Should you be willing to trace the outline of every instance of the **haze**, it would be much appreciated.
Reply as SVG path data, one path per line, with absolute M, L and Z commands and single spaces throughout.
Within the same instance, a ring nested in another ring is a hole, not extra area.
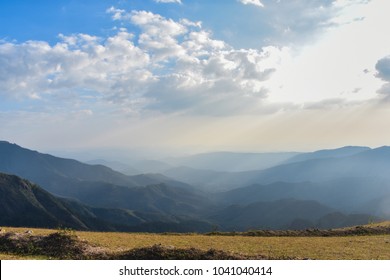
M 0 139 L 43 151 L 61 151 L 67 153 L 83 150 L 106 150 L 158 151 L 163 154 L 215 151 L 308 151 L 352 145 L 376 147 L 390 143 L 390 130 L 388 130 L 390 81 L 390 38 L 388 34 L 390 2 L 386 1 L 324 0 L 276 1 L 272 0 L 188 1 L 82 1 L 1 1 L 0 6 Z

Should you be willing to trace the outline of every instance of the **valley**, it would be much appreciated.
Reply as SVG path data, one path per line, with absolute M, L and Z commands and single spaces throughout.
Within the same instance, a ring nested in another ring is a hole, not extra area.
M 58 225 L 85 230 L 108 230 L 162 232 L 208 232 L 215 228 L 225 231 L 234 230 L 243 231 L 251 229 L 286 229 L 327 228 L 349 226 L 388 219 L 390 215 L 388 204 L 390 194 L 389 179 L 387 169 L 390 165 L 390 148 L 385 147 L 374 149 L 363 147 L 348 147 L 305 154 L 287 153 L 281 154 L 236 154 L 216 153 L 198 156 L 192 161 L 187 157 L 181 161 L 199 162 L 203 158 L 218 157 L 209 162 L 209 166 L 231 157 L 235 160 L 246 156 L 260 164 L 262 156 L 265 162 L 273 157 L 279 160 L 283 159 L 283 163 L 263 170 L 237 172 L 193 169 L 192 167 L 179 166 L 161 173 L 142 173 L 130 176 L 102 165 L 93 165 L 37 152 L 3 141 L 0 145 L 0 170 L 2 181 L 2 198 L 3 226 L 53 226 Z M 35 209 L 27 218 L 22 209 Z M 187 171 L 176 174 L 175 170 Z M 231 168 L 234 162 L 225 165 Z

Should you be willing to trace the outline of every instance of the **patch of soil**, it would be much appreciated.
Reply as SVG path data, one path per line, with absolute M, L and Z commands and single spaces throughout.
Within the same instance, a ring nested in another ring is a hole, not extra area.
M 0 234 L 0 252 L 27 255 L 42 255 L 57 259 L 71 259 L 75 260 L 80 259 L 98 259 L 106 257 L 106 254 L 104 250 L 100 248 L 91 246 L 91 245 L 84 241 L 79 240 L 77 236 L 66 234 L 60 232 L 51 234 L 46 236 L 35 236 L 28 233 L 18 233 L 8 232 L 10 233 Z
M 194 248 L 185 249 L 166 247 L 159 245 L 152 245 L 154 246 L 133 249 L 125 252 L 114 255 L 112 257 L 117 260 L 237 260 L 260 259 L 268 259 L 264 256 L 251 257 L 239 254 L 234 254 L 219 250 L 211 249 L 207 250 L 202 250 Z

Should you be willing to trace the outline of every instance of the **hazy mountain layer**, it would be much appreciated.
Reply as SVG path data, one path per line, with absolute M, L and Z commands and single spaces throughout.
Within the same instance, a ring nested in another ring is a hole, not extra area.
M 226 152 L 213 152 L 211 153 L 206 153 L 183 157 L 165 159 L 165 161 L 177 167 L 182 166 L 198 169 L 205 169 L 223 172 L 234 172 L 265 169 L 280 164 L 289 159 L 299 154 L 295 152 L 267 153 L 248 153 Z M 168 168 L 164 168 L 163 172 L 169 169 Z
M 390 174 L 388 171 L 390 168 L 390 147 L 383 147 L 375 149 L 367 149 L 363 147 L 349 147 L 339 149 L 326 151 L 327 157 L 323 158 L 317 158 L 296 162 L 283 164 L 263 170 L 240 172 L 219 172 L 181 167 L 168 170 L 163 174 L 170 177 L 212 192 L 225 190 L 229 190 L 255 184 L 268 184 L 278 182 L 289 182 L 293 183 L 312 182 L 323 182 L 346 178 L 353 178 L 357 180 L 368 179 L 373 179 L 390 184 Z M 364 151 L 348 156 L 344 156 L 347 152 L 363 150 Z M 331 155 L 335 157 L 328 157 Z
M 220 193 L 214 195 L 219 203 L 230 204 L 238 204 L 243 205 L 260 201 L 271 201 L 292 198 L 303 200 L 314 200 L 339 210 L 349 212 L 361 213 L 362 212 L 378 215 L 382 212 L 375 210 L 375 207 L 368 207 L 367 204 L 369 201 L 374 200 L 388 196 L 390 197 L 390 189 L 386 180 L 371 178 L 342 178 L 329 181 L 319 182 L 314 183 L 310 182 L 295 183 L 279 182 L 263 185 L 257 184 Z M 384 204 L 376 203 L 377 206 Z
M 370 150 L 370 148 L 368 147 L 352 146 L 345 146 L 347 147 L 343 147 L 336 149 L 331 149 L 321 150 L 313 152 L 308 153 L 304 153 L 296 155 L 285 161 L 284 164 L 287 163 L 300 162 L 313 159 L 328 158 L 337 158 L 351 156 L 361 152 Z
M 38 186 L 16 176 L 0 173 L 0 225 L 9 226 L 45 227 L 52 228 L 64 227 L 82 230 L 125 231 L 148 231 L 157 232 L 173 230 L 178 231 L 208 231 L 212 228 L 209 223 L 198 220 L 193 221 L 189 219 L 187 220 L 170 215 L 166 215 L 156 212 L 149 212 L 133 211 L 122 209 L 99 208 L 87 206 L 79 202 L 58 198 L 52 195 Z
M 80 229 L 143 231 L 161 232 L 166 231 L 209 231 L 215 226 L 229 230 L 245 230 L 249 228 L 293 228 L 345 226 L 365 222 L 370 219 L 389 216 L 388 199 L 390 195 L 389 183 L 390 179 L 390 148 L 386 147 L 371 149 L 363 147 L 347 147 L 339 149 L 322 151 L 295 158 L 295 162 L 283 164 L 263 170 L 240 172 L 221 172 L 181 167 L 166 170 L 165 175 L 153 174 L 127 176 L 102 165 L 87 165 L 74 160 L 55 157 L 29 150 L 7 142 L 0 142 L 0 172 L 15 174 L 39 184 L 49 193 L 30 183 L 19 178 L 7 179 L 7 175 L 3 175 L 2 204 L 0 211 L 2 224 L 15 225 L 54 227 L 58 224 Z M 27 208 L 30 215 L 22 215 Z M 221 193 L 217 191 L 232 189 Z M 51 193 L 63 198 L 54 197 Z
M 331 208 L 314 201 L 306 201 L 290 199 L 269 202 L 258 202 L 243 206 L 239 205 L 232 205 L 222 210 L 211 216 L 211 219 L 215 220 L 217 223 L 225 226 L 227 230 L 240 230 L 238 231 L 254 229 L 281 229 L 290 228 L 290 226 L 295 220 L 299 219 L 307 221 L 312 224 L 325 215 L 335 211 Z

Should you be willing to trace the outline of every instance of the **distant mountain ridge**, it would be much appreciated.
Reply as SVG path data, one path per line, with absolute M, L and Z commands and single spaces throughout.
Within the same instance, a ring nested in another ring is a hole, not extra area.
M 390 147 L 385 146 L 378 148 L 364 151 L 345 157 L 317 158 L 304 161 L 285 164 L 281 165 L 257 172 L 252 173 L 252 180 L 263 183 L 270 183 L 278 181 L 293 182 L 298 182 L 307 181 L 318 182 L 340 178 L 346 178 L 350 177 L 357 178 L 365 178 L 369 177 L 376 178 L 390 179 L 390 174 L 388 171 L 390 167 Z
M 174 168 L 163 173 L 170 177 L 193 185 L 197 185 L 206 190 L 216 190 L 220 191 L 233 189 L 255 184 L 270 184 L 276 182 L 283 182 L 298 183 L 310 181 L 311 182 L 321 182 L 345 178 L 381 178 L 386 180 L 390 180 L 390 174 L 388 171 L 390 167 L 390 148 L 386 146 L 374 149 L 368 149 L 364 147 L 349 147 L 337 149 L 319 153 L 311 153 L 305 156 L 311 159 L 300 161 L 296 161 L 284 163 L 267 169 L 241 172 L 218 172 L 207 170 L 193 169 L 185 167 Z M 305 154 L 299 155 L 301 159 Z M 335 156 L 329 157 L 330 153 Z M 328 155 L 325 158 L 324 153 Z
M 263 153 L 250 153 L 228 152 L 211 152 L 209 153 L 205 153 L 182 157 L 165 159 L 166 162 L 177 167 L 179 166 L 183 166 L 196 169 L 205 169 L 220 172 L 235 172 L 265 169 L 280 164 L 289 159 L 300 154 L 297 152 L 285 152 Z M 166 167 L 162 172 L 169 170 Z
M 39 227 L 47 221 L 46 226 L 51 228 L 56 224 L 65 224 L 78 229 L 100 230 L 147 231 L 157 232 L 168 231 L 209 231 L 215 226 L 228 230 L 245 230 L 249 228 L 288 228 L 301 229 L 306 227 L 339 226 L 351 225 L 387 216 L 390 210 L 387 204 L 390 194 L 390 146 L 371 149 L 364 147 L 348 147 L 305 154 L 296 155 L 290 158 L 294 162 L 284 162 L 268 169 L 239 172 L 226 172 L 192 168 L 183 166 L 169 169 L 162 174 L 141 174 L 133 176 L 127 176 L 102 165 L 89 165 L 70 159 L 65 159 L 34 151 L 0 140 L 0 173 L 8 173 L 1 176 L 16 175 L 25 179 L 31 180 L 34 184 L 22 180 L 17 185 L 15 177 L 3 186 L 3 206 L 0 210 L 0 215 L 4 213 L 3 224 L 16 223 L 30 225 L 23 217 L 23 207 L 29 208 L 36 218 L 30 218 Z M 32 185 L 25 191 L 21 188 L 23 184 Z M 157 162 L 152 162 L 158 166 L 168 166 Z
M 65 159 L 46 154 L 44 154 L 21 147 L 4 141 L 0 141 L 0 171 L 15 174 L 33 181 L 39 183 L 52 177 L 57 177 L 65 179 L 70 178 L 83 181 L 103 181 L 109 183 L 120 185 L 124 185 L 128 184 L 133 185 L 137 185 L 131 178 L 102 165 L 88 165 L 72 159 Z
M 132 175 L 141 174 L 142 172 L 126 164 L 116 161 L 109 161 L 102 159 L 97 159 L 93 160 L 85 161 L 86 164 L 91 165 L 102 165 L 110 168 L 118 172 L 122 173 L 126 175 Z M 127 173 L 124 172 L 126 169 Z
M 260 201 L 272 201 L 292 198 L 300 200 L 314 200 L 340 211 L 345 211 L 349 213 L 364 213 L 378 215 L 385 212 L 374 211 L 375 205 L 368 206 L 368 202 L 390 195 L 390 190 L 387 182 L 379 179 L 371 178 L 341 178 L 328 181 L 320 182 L 276 182 L 268 184 L 256 184 L 220 193 L 214 194 L 219 203 L 244 205 Z M 383 203 L 378 203 L 376 206 L 383 205 Z M 388 212 L 390 214 L 390 206 Z
M 200 213 L 212 206 L 212 202 L 201 192 L 184 183 L 179 182 L 158 174 L 127 176 L 101 165 L 88 165 L 74 160 L 64 159 L 29 150 L 3 141 L 0 145 L 0 172 L 13 174 L 32 181 L 56 196 L 75 199 L 92 207 L 115 208 L 127 209 L 132 211 L 149 212 L 161 217 L 171 215 L 183 220 L 199 219 Z
M 351 156 L 361 152 L 371 150 L 371 148 L 362 146 L 347 146 L 335 149 L 331 149 L 321 150 L 313 152 L 299 154 L 290 158 L 290 159 L 286 160 L 283 164 L 298 162 L 300 162 L 308 160 L 324 158 L 337 158 Z
M 304 201 L 292 199 L 285 199 L 269 202 L 256 202 L 244 206 L 238 205 L 232 205 L 218 212 L 210 217 L 217 222 L 225 226 L 227 230 L 238 230 L 243 231 L 253 229 L 286 229 L 297 219 L 303 219 L 313 223 L 317 220 L 326 215 L 334 212 L 334 209 L 321 204 L 315 201 Z M 262 213 L 262 215 L 256 215 L 256 213 Z

